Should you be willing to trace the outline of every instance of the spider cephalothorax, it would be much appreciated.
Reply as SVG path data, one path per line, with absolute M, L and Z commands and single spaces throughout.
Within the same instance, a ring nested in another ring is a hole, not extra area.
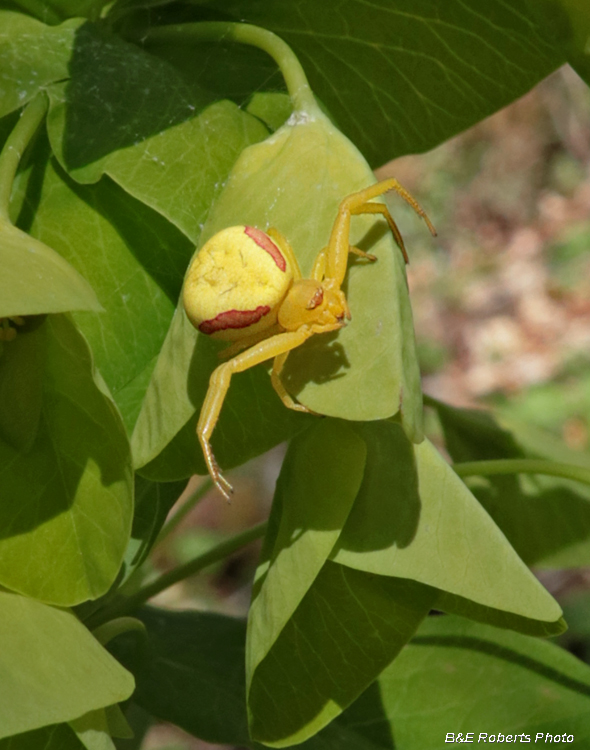
M 211 377 L 208 391 L 201 410 L 197 431 L 210 475 L 221 492 L 229 499 L 232 488 L 219 471 L 209 442 L 233 375 L 274 357 L 271 379 L 273 386 L 286 406 L 300 411 L 309 411 L 288 394 L 280 379 L 280 374 L 290 351 L 304 343 L 311 335 L 337 330 L 351 317 L 346 298 L 341 288 L 347 269 L 349 251 L 373 261 L 377 258 L 350 245 L 349 235 L 351 215 L 381 214 L 387 221 L 406 260 L 407 256 L 401 235 L 385 204 L 369 202 L 374 198 L 392 189 L 397 191 L 427 223 L 433 235 L 434 228 L 416 201 L 392 178 L 348 196 L 341 202 L 327 247 L 318 253 L 309 279 L 303 278 L 293 251 L 286 238 L 273 228 L 266 233 L 253 226 L 234 226 L 221 231 L 208 240 L 193 260 L 186 275 L 183 291 L 184 308 L 192 324 L 204 334 L 233 343 L 221 356 L 232 358 L 217 367 Z

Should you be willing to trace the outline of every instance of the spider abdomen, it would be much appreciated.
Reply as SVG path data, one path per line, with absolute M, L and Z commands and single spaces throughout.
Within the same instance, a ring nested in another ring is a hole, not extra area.
M 184 283 L 183 302 L 188 317 L 198 330 L 217 339 L 236 341 L 248 334 L 266 330 L 277 322 L 278 309 L 293 282 L 293 273 L 287 259 L 273 240 L 258 228 L 247 226 L 236 226 L 222 230 L 207 241 L 191 263 Z

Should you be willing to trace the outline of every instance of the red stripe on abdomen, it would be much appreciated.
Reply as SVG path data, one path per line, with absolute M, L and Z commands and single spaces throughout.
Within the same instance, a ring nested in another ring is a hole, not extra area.
M 255 227 L 245 226 L 244 230 L 246 235 L 250 237 L 255 243 L 270 255 L 279 269 L 284 272 L 286 271 L 286 260 L 279 249 L 265 233 Z
M 199 331 L 205 334 L 210 335 L 218 331 L 229 329 L 236 329 L 245 328 L 256 323 L 269 313 L 271 308 L 268 306 L 260 306 L 253 310 L 247 311 L 235 310 L 231 310 L 218 314 L 215 318 L 204 321 L 198 326 Z

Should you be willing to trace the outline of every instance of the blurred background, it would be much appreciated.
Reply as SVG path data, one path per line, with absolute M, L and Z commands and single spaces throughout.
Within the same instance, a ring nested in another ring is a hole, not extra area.
M 378 169 L 377 179 L 394 176 L 422 203 L 439 232 L 436 240 L 400 199 L 391 198 L 390 207 L 404 237 L 410 257 L 408 275 L 425 393 L 458 406 L 490 406 L 549 431 L 576 451 L 589 449 L 590 372 L 590 90 L 569 67 L 562 68 L 520 100 L 427 154 L 403 157 Z M 196 505 L 190 500 L 206 480 L 194 477 L 172 515 L 181 511 L 177 524 L 153 553 L 152 565 L 160 573 L 188 560 L 226 538 L 266 518 L 285 448 L 281 447 L 228 475 L 236 490 L 230 506 L 214 491 L 206 491 Z M 259 546 L 255 544 L 242 550 L 223 564 L 165 591 L 153 602 L 165 607 L 210 609 L 237 616 L 246 615 Z M 590 587 L 590 573 L 581 570 L 550 572 L 540 576 L 549 590 L 569 607 L 570 634 L 566 643 L 579 657 L 589 659 L 585 644 L 590 642 L 590 607 L 581 593 Z M 217 750 L 166 724 L 151 727 L 142 745 L 143 750 Z

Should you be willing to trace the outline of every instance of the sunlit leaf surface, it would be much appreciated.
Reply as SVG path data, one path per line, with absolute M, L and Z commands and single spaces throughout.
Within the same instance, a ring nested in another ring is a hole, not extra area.
M 133 508 L 132 481 L 129 448 L 120 417 L 111 401 L 94 377 L 90 353 L 83 338 L 66 317 L 49 316 L 42 326 L 28 335 L 39 337 L 36 345 L 46 347 L 41 410 L 35 439 L 28 453 L 0 441 L 0 530 L 0 582 L 6 587 L 54 604 L 71 605 L 104 594 L 117 574 L 129 535 Z M 2 359 L 11 355 L 6 351 Z
M 133 677 L 106 651 L 73 614 L 15 594 L 0 591 L 0 637 L 4 646 L 0 658 L 2 677 L 0 684 L 0 737 L 6 737 L 47 725 L 74 719 L 92 710 L 125 700 L 134 691 Z
M 504 106 L 526 92 L 565 61 L 563 42 L 571 33 L 562 13 L 554 13 L 548 24 L 538 17 L 535 6 L 547 5 L 520 0 L 483 3 L 479 0 L 433 4 L 430 0 L 376 0 L 368 4 L 362 0 L 318 5 L 314 0 L 281 0 L 271 3 L 260 0 L 209 0 L 205 5 L 222 12 L 225 19 L 250 22 L 272 30 L 289 43 L 303 64 L 313 89 L 328 108 L 340 128 L 356 144 L 374 168 L 398 156 L 428 150 Z
M 350 241 L 378 255 L 378 261 L 351 263 L 346 286 L 353 321 L 339 333 L 316 336 L 289 356 L 283 380 L 289 391 L 313 411 L 354 420 L 389 417 L 401 410 L 402 423 L 412 440 L 421 440 L 421 395 L 403 259 L 384 222 L 363 217 L 355 218 Z M 317 253 L 326 245 L 341 199 L 375 181 L 358 151 L 319 113 L 283 127 L 266 141 L 246 149 L 239 158 L 203 230 L 202 243 L 224 227 L 249 223 L 264 230 L 273 225 L 290 240 L 305 276 L 309 273 Z M 192 468 L 202 471 L 194 430 L 194 414 L 200 410 L 215 361 L 214 344 L 194 330 L 179 307 L 163 347 L 133 438 L 135 462 L 140 467 L 155 459 L 175 437 L 173 454 L 145 469 L 151 475 L 168 479 L 189 474 Z M 213 437 L 214 451 L 222 466 L 232 466 L 252 455 L 253 444 L 266 448 L 289 435 L 298 421 L 286 412 L 272 391 L 267 377 L 258 366 L 254 372 L 236 376 Z M 234 402 L 249 410 L 252 403 L 258 404 L 259 418 L 249 418 L 230 402 L 238 387 L 244 389 Z M 178 467 L 175 474 L 162 475 L 166 465 Z M 248 377 L 257 384 L 257 392 L 248 389 Z M 180 456 L 187 456 L 187 464 L 181 463 Z

